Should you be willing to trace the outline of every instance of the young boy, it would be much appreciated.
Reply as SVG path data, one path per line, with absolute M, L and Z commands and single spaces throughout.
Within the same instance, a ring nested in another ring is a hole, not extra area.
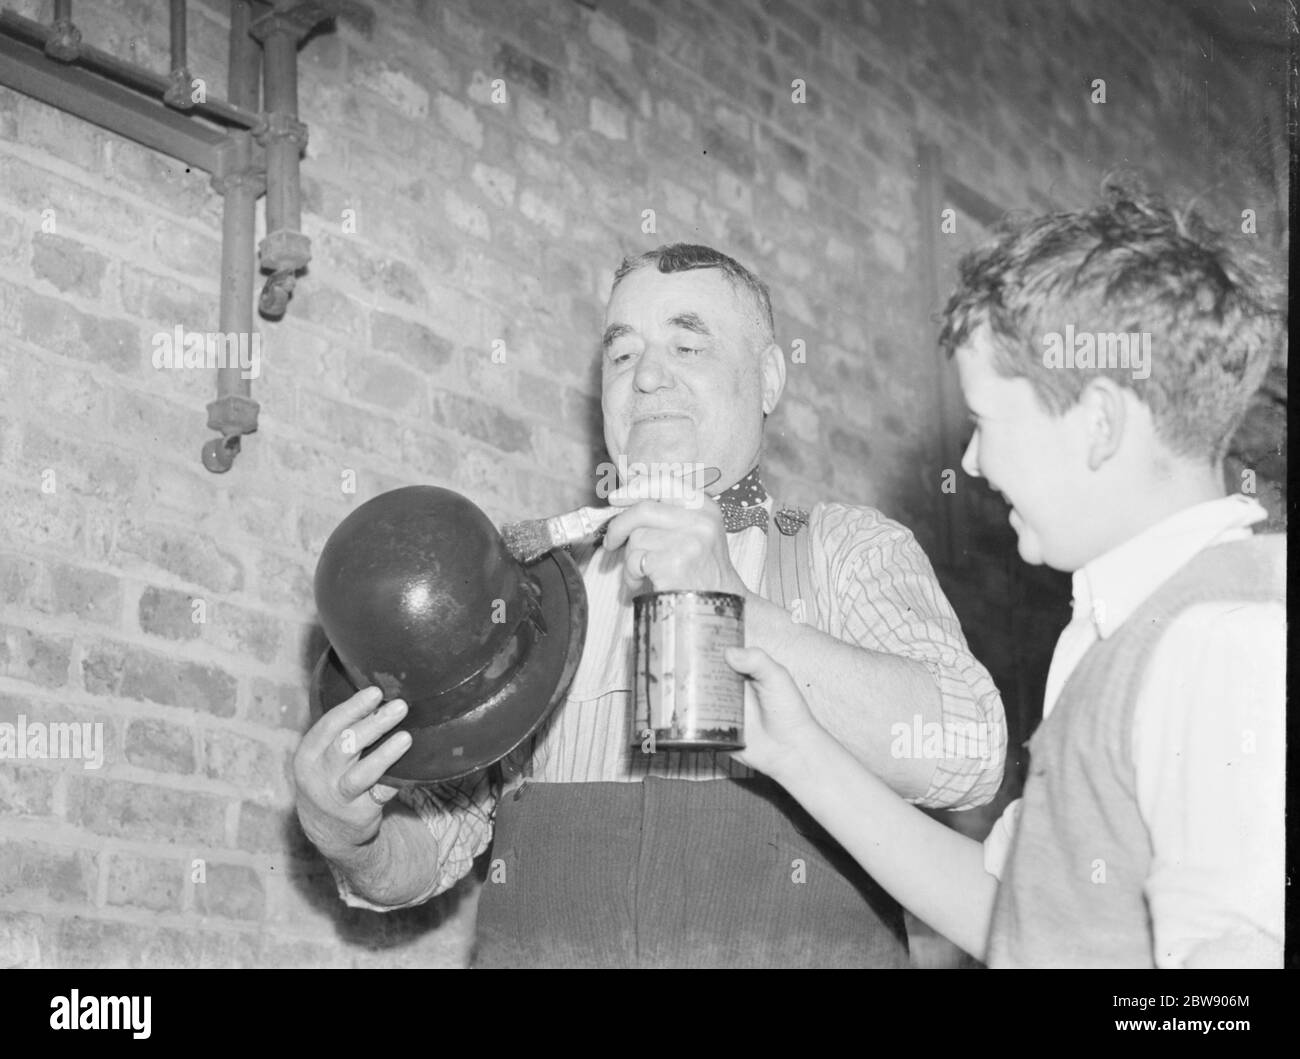
M 1225 496 L 1221 459 L 1285 329 L 1267 273 L 1193 215 L 1177 216 L 1156 200 L 1112 187 L 1105 206 L 1038 218 L 963 261 L 961 284 L 947 306 L 942 342 L 955 360 L 975 428 L 962 465 L 1006 497 L 1022 560 L 1073 572 L 1074 614 L 1055 648 L 1024 791 L 981 844 L 956 833 L 901 800 L 862 767 L 814 721 L 788 673 L 757 648 L 729 652 L 731 665 L 754 681 L 741 760 L 781 782 L 889 892 L 927 923 L 991 966 L 1281 966 L 1283 926 L 1285 537 L 1251 533 L 1267 513 L 1247 495 Z

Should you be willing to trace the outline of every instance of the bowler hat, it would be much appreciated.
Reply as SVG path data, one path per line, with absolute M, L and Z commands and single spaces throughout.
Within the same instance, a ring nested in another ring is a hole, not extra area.
M 316 566 L 315 593 L 318 614 L 331 646 L 319 659 L 312 677 L 311 706 L 315 718 L 367 686 L 379 686 L 385 700 L 403 698 L 409 711 L 397 728 L 410 732 L 413 744 L 382 779 L 392 785 L 444 781 L 467 775 L 500 760 L 532 734 L 566 693 L 580 658 L 586 627 L 587 604 L 582 578 L 568 553 L 554 552 L 525 568 L 509 553 L 496 527 L 476 505 L 454 491 L 431 486 L 410 486 L 383 493 L 350 512 L 329 537 Z

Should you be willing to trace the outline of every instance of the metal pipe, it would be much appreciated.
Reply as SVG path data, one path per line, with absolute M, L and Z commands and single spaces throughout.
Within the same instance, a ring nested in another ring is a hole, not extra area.
M 297 120 L 297 41 L 286 31 L 272 33 L 266 40 L 266 108 L 270 117 L 279 119 L 267 145 L 268 177 L 267 224 L 268 233 L 286 229 L 296 231 L 300 224 L 300 205 L 298 191 L 298 161 L 301 147 L 292 124 Z
M 267 120 L 260 137 L 267 154 L 266 236 L 259 247 L 262 270 L 271 272 L 258 303 L 263 314 L 273 317 L 283 315 L 298 274 L 310 261 L 310 241 L 301 232 L 301 207 L 298 160 L 307 142 L 307 128 L 298 120 L 297 45 L 316 23 L 334 14 L 333 5 L 306 0 L 295 5 L 278 4 L 275 10 L 255 21 L 251 30 L 262 41 L 264 57 L 264 106 Z
M 180 160 L 203 171 L 219 175 L 223 171 L 226 137 L 222 132 L 164 106 L 159 100 L 145 97 L 77 65 L 51 62 L 38 46 L 20 42 L 3 32 L 5 27 L 0 24 L 0 84 L 13 89 Z
M 241 436 L 256 431 L 259 405 L 251 396 L 252 366 L 260 368 L 260 333 L 254 333 L 255 233 L 255 203 L 265 186 L 263 169 L 254 163 L 252 134 L 240 130 L 229 135 L 231 154 L 227 177 L 214 182 L 223 195 L 220 327 L 230 350 L 232 336 L 245 355 L 233 364 L 230 358 L 217 367 L 217 398 L 208 405 L 208 427 L 222 434 L 203 445 L 202 460 L 208 470 L 218 474 L 229 470 L 241 447 Z M 238 107 L 257 107 L 260 73 L 256 43 L 249 34 L 250 10 L 247 0 L 232 0 L 228 60 L 228 96 Z
M 81 53 L 81 34 L 72 21 L 71 0 L 55 0 L 54 17 L 51 29 L 44 42 L 44 52 L 52 58 L 65 62 L 75 61 Z
M 55 32 L 48 27 L 7 10 L 0 10 L 0 40 L 7 38 L 42 50 L 46 54 L 158 99 L 162 98 L 171 86 L 170 79 L 149 71 L 89 45 L 80 44 L 80 32 L 68 23 L 76 38 L 76 50 L 64 58 Z M 193 105 L 189 112 L 201 115 L 221 125 L 253 129 L 261 123 L 263 117 L 253 108 L 245 108 L 226 101 L 210 99 Z M 0 83 L 6 83 L 0 75 Z
M 168 105 L 184 110 L 190 109 L 195 103 L 192 90 L 193 79 L 187 66 L 186 0 L 169 0 L 171 69 L 168 88 L 164 94 L 164 100 Z
M 259 405 L 251 396 L 251 379 L 261 370 L 260 334 L 253 331 L 254 246 L 255 240 L 255 202 L 262 189 L 260 180 L 252 166 L 252 141 L 250 133 L 239 131 L 230 133 L 234 148 L 235 171 L 221 181 L 223 196 L 220 327 L 225 357 L 217 367 L 217 398 L 208 405 L 208 426 L 223 435 L 206 443 L 201 454 L 205 466 L 216 474 L 228 470 L 239 450 L 242 436 L 256 431 Z
M 170 0 L 170 37 L 171 67 L 173 71 L 184 68 L 186 64 L 187 28 L 186 18 L 187 12 L 185 0 Z
M 259 249 L 262 269 L 272 270 L 259 303 L 264 314 L 275 317 L 283 313 L 298 270 L 310 259 L 310 243 L 300 229 L 299 155 L 306 143 L 306 128 L 297 118 L 297 45 L 318 21 L 333 14 L 332 6 L 309 0 L 293 6 L 280 2 L 272 12 L 251 23 L 247 0 L 232 0 L 228 95 L 239 106 L 254 107 L 258 96 L 257 63 L 249 53 L 251 36 L 262 41 L 266 113 L 255 134 L 266 150 L 267 234 Z M 256 198 L 263 190 L 259 173 L 252 165 L 252 138 L 242 132 L 229 135 L 236 157 L 220 187 L 224 195 L 221 327 L 226 336 L 235 335 L 260 362 L 260 336 L 253 335 L 253 212 Z M 218 367 L 217 398 L 208 406 L 209 426 L 223 435 L 206 443 L 202 453 L 204 465 L 216 474 L 228 470 L 240 449 L 242 435 L 257 430 L 258 403 L 252 399 L 248 364 L 228 360 Z
M 260 59 L 259 50 L 249 31 L 251 23 L 251 8 L 249 0 L 231 0 L 229 50 L 229 70 L 227 98 L 230 103 L 244 111 L 258 112 L 260 97 Z

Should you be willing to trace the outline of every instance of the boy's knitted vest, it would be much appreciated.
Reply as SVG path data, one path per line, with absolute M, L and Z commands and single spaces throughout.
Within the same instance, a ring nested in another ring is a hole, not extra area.
M 995 904 L 989 942 L 988 966 L 1055 967 L 1154 967 L 1153 933 L 1143 891 L 1152 859 L 1150 836 L 1139 814 L 1131 737 L 1135 705 L 1146 666 L 1162 636 L 1179 613 L 1198 603 L 1237 600 L 1244 602 L 1285 602 L 1285 536 L 1272 533 L 1205 549 L 1169 578 L 1108 638 L 1093 644 L 1070 676 L 1052 713 L 1039 727 L 1029 745 L 1031 759 L 1018 826 Z

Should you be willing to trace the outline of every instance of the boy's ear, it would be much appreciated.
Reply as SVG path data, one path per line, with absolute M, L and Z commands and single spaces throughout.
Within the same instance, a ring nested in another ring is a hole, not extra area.
M 764 416 L 770 414 L 775 408 L 783 391 L 786 380 L 786 367 L 784 352 L 780 346 L 773 343 L 764 350 L 761 359 L 762 393 L 763 409 Z
M 1080 397 L 1079 405 L 1084 415 L 1088 464 L 1089 470 L 1096 471 L 1117 453 L 1122 443 L 1128 421 L 1128 408 L 1123 388 L 1105 376 L 1089 381 Z

